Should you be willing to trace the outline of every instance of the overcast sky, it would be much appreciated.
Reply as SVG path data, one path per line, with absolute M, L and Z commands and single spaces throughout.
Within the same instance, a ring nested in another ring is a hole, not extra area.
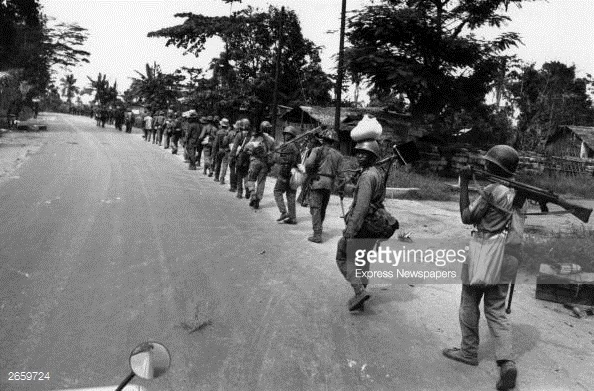
M 207 68 L 211 59 L 219 54 L 223 46 L 219 39 L 212 39 L 198 59 L 192 55 L 183 55 L 183 50 L 172 46 L 165 47 L 165 39 L 147 38 L 148 32 L 182 23 L 185 18 L 174 18 L 175 13 L 190 12 L 208 15 L 228 15 L 231 7 L 220 0 L 41 0 L 45 13 L 62 22 L 76 22 L 89 30 L 89 36 L 85 49 L 91 53 L 90 63 L 72 69 L 80 87 L 89 85 L 87 76 L 95 77 L 99 72 L 106 74 L 110 81 L 117 80 L 121 93 L 130 85 L 130 77 L 136 76 L 135 69 L 144 73 L 145 64 L 156 61 L 166 73 L 183 66 Z M 503 30 L 519 32 L 525 45 L 510 51 L 524 60 L 534 62 L 539 66 L 544 62 L 555 60 L 571 65 L 575 64 L 579 75 L 594 74 L 594 0 L 539 0 L 523 4 L 521 9 L 511 5 L 509 11 L 512 21 Z M 322 65 L 326 72 L 335 72 L 335 63 L 333 57 L 338 52 L 338 34 L 328 34 L 328 30 L 339 30 L 341 0 L 243 0 L 242 4 L 233 4 L 234 10 L 249 5 L 264 8 L 269 4 L 284 6 L 295 10 L 301 21 L 304 36 L 324 48 L 322 52 Z M 349 10 L 359 9 L 372 0 L 347 0 Z M 489 37 L 493 32 L 483 32 Z

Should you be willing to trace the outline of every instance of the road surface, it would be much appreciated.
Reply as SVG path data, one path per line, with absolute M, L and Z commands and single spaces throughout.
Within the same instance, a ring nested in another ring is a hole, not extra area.
M 167 345 L 173 357 L 169 374 L 152 382 L 135 381 L 150 390 L 471 390 L 493 390 L 497 375 L 490 341 L 481 354 L 481 365 L 475 368 L 443 359 L 440 349 L 458 344 L 457 317 L 458 287 L 446 286 L 425 287 L 422 292 L 405 284 L 375 292 L 366 314 L 350 315 L 345 305 L 352 292 L 334 265 L 334 248 L 341 229 L 330 230 L 325 247 L 306 241 L 312 225 L 304 217 L 297 226 L 279 226 L 272 219 L 277 213 L 272 199 L 268 195 L 257 212 L 199 171 L 189 171 L 181 159 L 133 134 L 118 132 L 111 127 L 97 128 L 89 118 L 55 114 L 48 117 L 48 143 L 19 168 L 16 177 L 0 185 L 0 389 L 8 391 L 94 387 L 116 384 L 129 373 L 128 354 L 140 341 L 153 340 Z M 518 390 L 589 389 L 571 370 L 550 376 L 541 374 L 558 363 L 540 355 L 546 367 L 519 373 L 532 381 Z M 515 337 L 520 353 L 534 362 L 541 336 L 529 325 L 518 325 Z M 50 373 L 49 381 L 8 381 L 8 372 L 39 371 Z M 594 345 L 570 352 L 588 360 Z M 418 306 L 421 298 L 428 304 L 422 311 Z M 444 307 L 447 317 L 436 311 Z

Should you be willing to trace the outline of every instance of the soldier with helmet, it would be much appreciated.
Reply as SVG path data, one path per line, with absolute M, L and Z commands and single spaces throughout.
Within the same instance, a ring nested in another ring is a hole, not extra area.
M 188 120 L 186 144 L 186 150 L 188 155 L 189 161 L 189 170 L 196 170 L 196 149 L 199 142 L 200 131 L 198 122 L 198 118 L 197 114 L 194 110 L 189 116 Z
M 177 154 L 178 148 L 178 143 L 183 134 L 182 125 L 182 112 L 177 112 L 176 116 L 172 121 L 170 126 L 171 128 L 171 144 L 172 154 Z
M 218 130 L 214 123 L 214 119 L 212 116 L 208 116 L 206 120 L 207 123 L 202 127 L 202 129 L 199 140 L 202 147 L 202 151 L 204 159 L 204 168 L 203 173 L 211 178 L 214 174 L 213 165 L 212 150 L 215 137 Z
M 214 181 L 220 182 L 224 183 L 224 176 L 220 179 L 221 168 L 224 159 L 226 164 L 227 162 L 226 155 L 229 142 L 227 136 L 229 129 L 230 124 L 228 119 L 224 118 L 219 122 L 219 129 L 216 134 L 213 144 L 213 152 L 212 152 L 214 163 Z M 226 145 L 224 145 L 225 139 L 226 141 Z
M 296 224 L 296 189 L 292 189 L 290 185 L 291 173 L 291 169 L 296 168 L 300 160 L 300 152 L 298 147 L 293 143 L 281 146 L 278 155 L 277 162 L 279 166 L 277 181 L 274 188 L 274 195 L 275 201 L 279 209 L 280 215 L 277 221 L 287 224 Z M 297 136 L 297 130 L 292 126 L 287 126 L 283 131 L 283 135 L 285 144 L 289 142 Z M 283 199 L 283 193 L 286 193 L 288 212 Z
M 248 174 L 248 189 L 250 193 L 250 206 L 255 209 L 259 209 L 259 204 L 263 196 L 266 180 L 272 160 L 272 155 L 274 148 L 274 139 L 267 133 L 273 128 L 269 121 L 263 121 L 259 128 L 255 129 L 254 133 L 246 145 L 246 149 L 250 155 L 250 162 Z
M 234 145 L 231 151 L 231 162 L 235 168 L 236 177 L 235 182 L 237 194 L 236 197 L 240 199 L 243 198 L 243 190 L 246 189 L 245 198 L 249 198 L 249 192 L 247 184 L 247 177 L 249 169 L 249 154 L 246 149 L 246 145 L 250 138 L 250 122 L 246 117 L 240 121 L 240 130 L 236 135 L 233 142 Z M 233 190 L 233 183 L 231 183 L 231 187 Z
M 479 303 L 483 300 L 485 316 L 491 333 L 495 341 L 495 357 L 500 370 L 500 377 L 496 385 L 497 390 L 508 390 L 515 387 L 517 372 L 512 345 L 512 332 L 510 322 L 506 315 L 505 306 L 509 283 L 513 281 L 517 270 L 518 261 L 515 255 L 520 244 L 511 245 L 497 240 L 497 246 L 504 246 L 505 255 L 499 283 L 492 285 L 470 285 L 468 263 L 464 264 L 462 270 L 462 289 L 459 316 L 462 338 L 460 347 L 443 349 L 443 355 L 450 359 L 474 366 L 478 366 L 479 330 L 479 322 L 480 316 Z M 510 227 L 512 216 L 515 211 L 521 216 L 524 208 L 525 200 L 523 196 L 517 195 L 513 189 L 498 183 L 488 185 L 471 204 L 469 200 L 468 189 L 469 181 L 472 177 L 472 168 L 468 166 L 460 171 L 460 205 L 461 219 L 464 224 L 472 224 L 477 228 L 473 235 L 487 239 L 492 238 Z M 490 149 L 484 157 L 487 172 L 509 179 L 514 175 L 519 163 L 519 155 L 515 149 L 506 145 L 497 145 Z M 499 252 L 495 247 L 493 251 L 485 252 L 485 258 L 478 261 L 487 265 L 494 262 L 493 255 Z M 513 222 L 523 225 L 523 220 Z M 520 227 L 515 228 L 520 231 Z
M 220 169 L 220 184 L 224 186 L 228 165 L 229 167 L 231 150 L 233 146 L 233 141 L 235 137 L 239 130 L 237 123 L 232 128 L 228 130 L 226 134 L 223 138 L 221 142 L 221 148 L 223 151 Z M 237 179 L 233 177 L 235 173 L 231 171 L 230 176 L 230 183 Z M 220 121 L 228 121 L 226 118 Z M 235 189 L 231 191 L 235 191 Z
M 229 191 L 232 192 L 237 192 L 237 181 L 236 164 L 237 160 L 235 154 L 237 150 L 235 146 L 235 139 L 237 135 L 241 133 L 241 120 L 237 120 L 233 126 L 232 130 L 228 133 L 229 145 L 228 162 L 230 186 Z M 225 171 L 226 167 L 223 167 L 223 171 Z
M 308 175 L 312 176 L 309 199 L 310 212 L 312 216 L 313 234 L 308 240 L 315 243 L 322 243 L 323 222 L 330 197 L 335 181 L 337 181 L 339 193 L 342 197 L 344 186 L 343 176 L 340 170 L 343 157 L 341 153 L 331 146 L 338 141 L 336 132 L 330 129 L 326 129 L 317 136 L 321 139 L 322 145 L 313 149 L 311 153 L 305 162 L 305 168 Z
M 367 278 L 358 273 L 354 263 L 354 258 L 347 257 L 347 243 L 353 239 L 357 239 L 357 250 L 372 250 L 375 245 L 376 239 L 369 239 L 369 235 L 362 228 L 364 220 L 372 205 L 382 205 L 385 196 L 384 179 L 384 172 L 373 164 L 380 158 L 380 148 L 378 142 L 374 140 L 368 140 L 357 143 L 355 147 L 355 155 L 361 170 L 353 195 L 353 200 L 345 219 L 346 227 L 337 245 L 336 261 L 339 269 L 344 278 L 351 284 L 355 294 L 347 303 L 349 311 L 364 311 L 364 302 L 371 297 L 366 290 L 368 282 Z M 369 264 L 364 265 L 357 270 L 369 271 Z
M 154 120 L 154 125 L 153 144 L 156 144 L 161 145 L 163 136 L 165 121 L 166 121 L 165 112 L 162 110 L 160 110 Z

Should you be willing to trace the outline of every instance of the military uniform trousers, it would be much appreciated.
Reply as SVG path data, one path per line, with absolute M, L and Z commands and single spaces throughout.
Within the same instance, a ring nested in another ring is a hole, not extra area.
M 286 193 L 287 202 L 288 208 L 288 215 L 290 219 L 295 220 L 296 218 L 296 190 L 293 190 L 290 186 L 290 178 L 278 176 L 274 189 L 274 197 L 277 205 L 281 214 L 287 214 L 287 210 L 284 203 L 283 194 Z
M 309 199 L 310 213 L 312 216 L 312 223 L 313 227 L 314 235 L 320 235 L 321 237 L 322 232 L 323 222 L 325 219 L 326 210 L 327 208 L 331 193 L 329 189 L 311 189 L 309 195 Z
M 171 137 L 171 141 L 172 153 L 177 154 L 178 148 L 178 143 L 182 134 L 182 132 L 180 131 L 173 131 Z
M 348 239 L 342 236 L 337 245 L 336 260 L 339 270 L 343 276 L 351 285 L 356 293 L 357 293 L 368 284 L 368 278 L 362 273 L 370 270 L 370 265 L 367 261 L 363 266 L 357 266 L 355 263 L 355 251 L 360 250 L 365 250 L 367 252 L 374 249 L 376 243 L 375 239 L 358 238 L 356 234 L 353 239 Z
M 225 166 L 225 172 L 226 174 L 226 168 L 228 153 L 224 151 L 218 150 L 216 158 L 215 156 L 214 169 L 214 174 L 215 178 L 219 179 L 221 172 L 223 166 Z M 220 179 L 224 184 L 224 173 L 223 175 Z
M 269 171 L 267 163 L 257 158 L 250 161 L 250 166 L 249 166 L 247 187 L 251 195 L 251 199 L 260 200 L 263 198 L 266 180 Z
M 186 144 L 186 151 L 189 161 L 189 169 L 194 170 L 196 169 L 196 147 L 197 146 L 193 145 Z

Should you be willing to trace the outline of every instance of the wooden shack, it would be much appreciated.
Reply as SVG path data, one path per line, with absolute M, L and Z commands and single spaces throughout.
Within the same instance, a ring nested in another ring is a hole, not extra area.
M 350 132 L 362 118 L 365 113 L 376 118 L 383 128 L 382 136 L 380 141 L 386 144 L 402 143 L 423 135 L 412 126 L 410 115 L 387 111 L 383 108 L 379 107 L 356 108 L 342 107 L 340 119 L 341 124 L 338 132 L 339 142 L 339 150 L 346 155 L 351 155 L 354 145 L 354 143 L 350 137 Z M 319 126 L 323 126 L 333 128 L 335 117 L 335 107 L 298 106 L 287 112 L 280 117 L 284 126 L 293 125 L 303 132 Z
M 562 157 L 568 157 L 584 159 L 590 159 L 594 158 L 594 127 L 561 125 L 548 137 L 545 143 L 545 151 L 547 155 Z

